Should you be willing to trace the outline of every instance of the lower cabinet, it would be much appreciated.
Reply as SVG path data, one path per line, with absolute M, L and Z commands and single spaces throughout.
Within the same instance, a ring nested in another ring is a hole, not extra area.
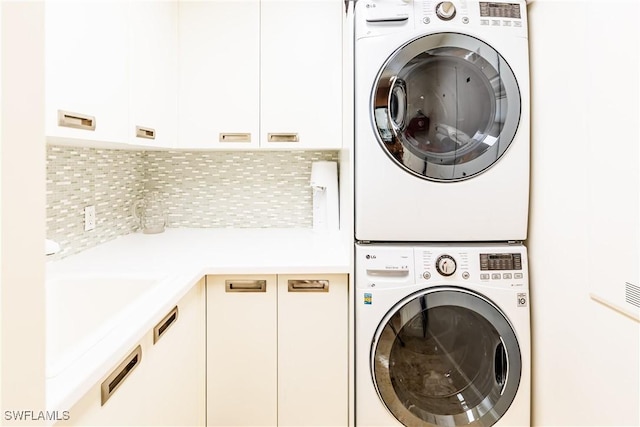
M 70 419 L 55 424 L 59 426 L 116 425 L 158 426 L 348 426 L 348 276 L 340 274 L 307 274 L 303 275 L 252 275 L 208 276 L 192 288 L 153 330 L 149 331 L 110 372 L 70 409 Z
M 207 276 L 207 424 L 219 426 L 275 426 L 277 422 L 277 292 L 275 275 L 255 276 Z
M 312 426 L 348 426 L 348 276 L 338 274 L 297 275 L 207 276 L 207 424 L 211 426 Z
M 154 330 L 148 332 L 124 359 L 77 403 L 70 410 L 70 419 L 56 424 L 76 426 L 98 425 L 109 426 L 125 425 L 134 426 L 196 426 L 205 424 L 205 295 L 205 283 L 204 278 L 188 292 L 177 304 L 177 311 L 170 311 Z

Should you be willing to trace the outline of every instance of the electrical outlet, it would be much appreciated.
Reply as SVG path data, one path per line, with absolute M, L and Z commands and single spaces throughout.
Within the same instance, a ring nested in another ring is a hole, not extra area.
M 84 212 L 84 229 L 85 231 L 89 231 L 95 229 L 96 219 L 96 217 L 95 206 L 91 205 L 93 206 L 89 206 L 85 207 Z

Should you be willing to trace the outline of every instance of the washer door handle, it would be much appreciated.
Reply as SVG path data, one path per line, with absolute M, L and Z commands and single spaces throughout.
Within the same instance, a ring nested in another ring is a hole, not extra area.
M 500 343 L 496 346 L 494 358 L 495 375 L 495 379 L 496 383 L 500 388 L 500 396 L 504 392 L 508 377 L 508 356 L 506 352 L 504 344 L 501 339 Z
M 391 90 L 389 92 L 387 114 L 388 112 L 388 117 L 394 131 L 398 132 L 403 130 L 406 122 L 407 106 L 407 102 L 406 85 L 405 81 L 396 76 L 392 78 Z

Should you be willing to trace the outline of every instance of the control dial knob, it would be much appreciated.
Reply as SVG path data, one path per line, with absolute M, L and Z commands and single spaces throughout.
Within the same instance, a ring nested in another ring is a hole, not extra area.
M 455 6 L 452 2 L 448 1 L 440 2 L 436 7 L 436 15 L 442 20 L 448 21 L 454 18 L 456 14 L 456 10 Z
M 441 255 L 436 262 L 436 271 L 443 276 L 450 276 L 454 274 L 457 268 L 456 261 L 452 256 L 448 255 Z

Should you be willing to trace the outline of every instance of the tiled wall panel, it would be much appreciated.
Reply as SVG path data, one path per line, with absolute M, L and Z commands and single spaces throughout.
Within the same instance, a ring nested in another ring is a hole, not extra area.
M 159 192 L 165 201 L 169 227 L 211 228 L 216 227 L 257 228 L 310 228 L 312 224 L 312 203 L 309 182 L 311 162 L 323 160 L 337 161 L 338 153 L 333 151 L 205 152 L 157 151 L 129 151 L 53 146 L 47 148 L 47 237 L 61 243 L 62 252 L 47 259 L 57 259 L 76 253 L 125 234 L 138 231 L 139 225 L 132 212 L 133 203 L 151 192 Z M 84 206 L 95 205 L 97 222 L 95 230 L 84 232 Z
M 299 228 L 310 228 L 312 224 L 312 205 L 309 181 L 312 162 L 320 160 L 337 161 L 337 152 L 146 152 L 144 160 L 145 167 L 144 192 L 157 191 L 164 195 L 168 213 L 169 227 Z
M 143 152 L 70 147 L 47 146 L 47 205 L 47 238 L 57 241 L 63 250 L 54 257 L 60 258 L 76 253 L 112 239 L 136 230 L 139 224 L 132 214 L 132 202 L 143 195 Z M 96 226 L 94 230 L 84 232 L 84 207 L 94 205 L 96 209 Z

